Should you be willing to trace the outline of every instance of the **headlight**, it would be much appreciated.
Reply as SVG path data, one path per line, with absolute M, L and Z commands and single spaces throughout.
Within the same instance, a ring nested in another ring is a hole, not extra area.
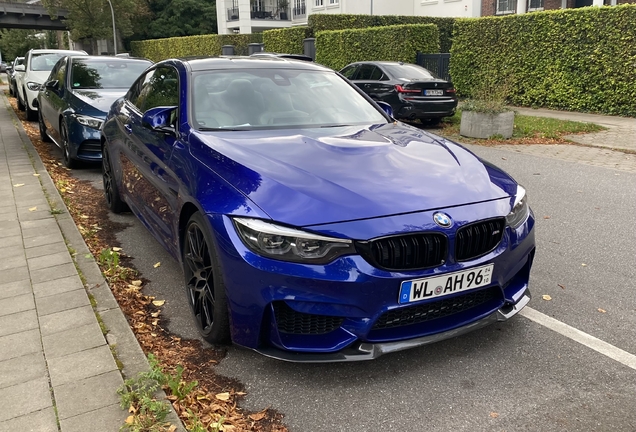
M 507 224 L 514 229 L 521 225 L 527 218 L 529 213 L 529 208 L 527 200 L 526 191 L 522 186 L 518 185 L 516 194 L 512 210 L 506 217 Z
M 351 240 L 334 238 L 314 234 L 295 229 L 282 226 L 256 219 L 234 218 L 234 224 L 244 244 L 255 253 L 270 258 L 286 261 L 311 264 L 324 264 L 334 260 L 338 256 L 355 253 L 355 248 Z
M 32 91 L 38 91 L 42 88 L 41 84 L 33 82 L 27 82 L 27 88 Z
M 102 120 L 95 118 L 86 116 L 78 115 L 77 117 L 76 115 L 76 120 L 81 124 L 88 127 L 99 130 L 103 122 Z

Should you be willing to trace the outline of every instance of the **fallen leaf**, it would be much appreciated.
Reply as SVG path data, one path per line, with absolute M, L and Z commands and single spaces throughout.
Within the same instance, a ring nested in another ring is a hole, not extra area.
M 84 219 L 88 219 L 88 216 L 84 215 L 81 215 L 80 218 Z
M 140 280 L 135 280 L 130 283 L 133 285 L 139 287 L 142 285 L 142 281 Z
M 264 418 L 266 414 L 264 410 L 260 412 L 254 414 L 250 414 L 249 417 L 250 418 L 255 421 L 258 421 Z
M 122 250 L 120 247 L 112 247 L 112 251 L 119 252 Z
M 561 284 L 557 284 L 560 288 L 565 289 L 565 286 Z
M 169 429 L 168 427 L 168 432 L 175 432 L 177 429 L 178 428 L 174 425 L 170 425 Z
M 550 216 L 544 216 L 544 219 L 550 219 Z
M 225 393 L 219 393 L 214 396 L 219 400 L 224 401 L 225 401 L 229 400 L 230 396 L 231 395 L 227 392 L 223 392 Z
M 495 412 L 491 412 L 490 415 L 491 418 L 498 418 L 499 416 L 499 414 Z
M 126 418 L 125 422 L 130 425 L 134 423 L 134 416 L 131 415 Z
M 504 157 L 500 158 L 503 160 L 507 160 L 508 159 Z
M 32 175 L 37 177 L 41 175 L 37 173 L 36 173 L 35 173 Z
M 152 301 L 152 303 L 153 305 L 159 307 L 164 305 L 165 304 L 165 300 L 156 300 Z
M 606 313 L 607 311 L 601 308 L 596 309 L 598 310 L 598 312 L 602 313 Z
M 236 392 L 237 395 L 242 395 L 240 396 L 245 395 L 248 393 L 244 392 L 238 391 L 240 392 Z
M 93 258 L 92 254 L 85 254 L 84 258 L 85 257 L 87 259 L 91 259 Z
M 588 265 L 584 263 L 580 264 L 584 267 Z
M 157 318 L 160 314 L 160 311 L 156 311 L 158 312 L 151 313 L 151 315 L 153 318 Z
M 24 186 L 24 184 L 20 183 L 18 184 L 14 184 L 13 186 L 17 188 L 18 187 Z
M 546 301 L 551 301 L 552 299 L 550 295 L 542 295 L 542 299 Z
M 154 266 L 152 267 L 157 268 L 162 264 L 160 262 L 156 262 L 158 263 L 154 264 Z
M 32 212 L 37 210 L 37 206 L 29 208 L 29 211 Z

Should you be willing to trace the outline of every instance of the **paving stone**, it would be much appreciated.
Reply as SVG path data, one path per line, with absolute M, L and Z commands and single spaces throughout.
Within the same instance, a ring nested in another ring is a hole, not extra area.
M 22 383 L 4 389 L 0 394 L 0 405 L 2 408 L 0 411 L 0 422 L 3 421 L 47 408 L 52 406 L 52 402 L 49 388 L 48 377 L 42 377 L 35 380 Z
M 12 207 L 8 207 L 6 208 L 10 211 L 2 212 L 0 210 L 0 221 L 11 221 L 18 220 L 17 211 Z M 3 242 L 4 244 L 4 240 L 3 238 Z
M 0 432 L 58 432 L 57 422 L 53 406 L 39 411 L 32 412 L 28 414 L 5 421 L 0 423 Z M 89 431 L 91 430 L 90 426 L 83 431 Z
M 25 239 L 24 242 L 25 248 L 37 247 L 41 246 L 60 242 L 65 243 L 61 232 L 57 231 L 44 236 L 37 237 Z
M 2 270 L 2 281 L 19 281 L 29 279 L 30 275 L 28 269 L 26 265 L 17 267 Z
M 42 343 L 39 329 L 35 328 L 27 331 L 14 333 L 12 334 L 0 337 L 0 361 L 22 356 L 28 354 L 39 352 L 42 350 Z
M 19 281 L 11 282 L 0 284 L 0 299 L 17 296 L 24 294 L 31 293 L 32 291 L 30 280 L 25 279 Z
M 68 310 L 40 317 L 40 328 L 43 337 L 75 327 L 89 324 L 96 320 L 92 306 L 84 306 L 77 308 Z
M 21 232 L 19 222 L 15 221 L 4 221 L 0 222 L 0 239 L 12 236 L 21 235 Z
M 118 404 L 96 410 L 92 412 L 69 418 L 60 420 L 61 430 L 64 432 L 84 432 L 88 431 L 111 432 L 119 432 L 121 425 L 123 425 L 128 415 L 128 413 L 121 409 Z
M 3 247 L 6 247 L 23 246 L 23 240 L 21 235 L 18 235 L 9 237 L 2 238 L 2 239 L 1 243 Z M 7 280 L 4 278 L 3 276 L 3 280 Z
M 91 323 L 84 325 L 73 327 L 67 330 L 48 335 L 42 337 L 42 342 L 47 359 L 52 359 L 60 357 L 101 346 L 107 344 L 100 327 L 96 320 Z
M 14 269 L 15 268 L 24 267 L 27 263 L 26 259 L 23 252 L 19 255 L 15 256 L 7 255 L 3 257 L 0 261 L 0 272 L 1 270 L 4 274 L 4 270 Z
M 24 332 L 25 331 L 35 329 L 38 327 L 38 319 L 34 308 L 23 312 L 15 313 L 10 315 L 0 316 L 0 336 L 10 335 L 16 333 Z
M 49 267 L 42 269 L 30 271 L 31 279 L 34 284 L 43 282 L 48 281 L 52 281 L 73 275 L 77 275 L 77 271 L 73 263 L 66 263 L 53 267 Z
M 68 252 L 68 248 L 64 242 L 58 242 L 47 245 L 30 248 L 24 250 L 27 259 L 63 252 Z
M 6 360 L 0 362 L 0 389 L 21 383 L 31 381 L 41 377 L 46 376 L 47 372 L 45 360 L 42 352 L 38 351 L 27 355 Z
M 25 221 L 21 222 L 22 232 L 23 238 L 28 238 L 40 236 L 49 234 L 52 231 L 58 230 L 59 228 L 55 219 L 53 218 L 49 218 L 47 219 L 43 219 L 32 221 Z
M 119 371 L 116 370 L 81 380 L 75 380 L 63 385 L 57 385 L 55 388 L 55 398 L 60 420 L 75 416 L 119 403 L 119 397 L 116 393 L 116 389 L 123 385 L 123 380 Z
M 50 281 L 33 284 L 33 291 L 36 298 L 54 295 L 83 288 L 83 285 L 78 275 L 71 276 Z
M 35 308 L 35 304 L 32 292 L 20 295 L 3 299 L 0 299 L 0 317 L 13 314 L 20 312 L 26 311 Z
M 28 265 L 31 272 L 42 269 L 52 267 L 56 267 L 68 263 L 72 263 L 72 260 L 68 250 L 65 251 L 30 259 L 28 261 Z
M 29 196 L 19 200 L 16 199 L 15 203 L 19 214 L 25 214 L 30 212 L 29 208 L 36 207 L 40 210 L 45 209 L 50 209 L 47 199 L 40 194 L 38 195 Z
M 53 388 L 69 383 L 100 375 L 109 372 L 118 370 L 109 347 L 106 345 L 57 358 L 48 360 L 49 372 Z
M 20 221 L 27 221 L 40 220 L 54 217 L 51 213 L 50 208 L 47 203 L 46 205 L 42 205 L 34 206 L 38 209 L 34 211 L 27 210 L 25 211 L 18 210 L 18 216 Z
M 91 305 L 85 289 L 81 289 L 75 290 L 58 294 L 59 295 L 44 297 L 38 297 L 36 301 L 38 316 L 42 317 L 54 313 L 77 308 L 82 306 Z

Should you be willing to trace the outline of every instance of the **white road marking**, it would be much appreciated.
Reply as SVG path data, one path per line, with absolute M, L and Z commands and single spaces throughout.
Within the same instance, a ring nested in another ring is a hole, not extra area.
M 632 369 L 636 370 L 636 356 L 586 333 L 557 320 L 529 307 L 526 307 L 519 312 L 519 314 L 570 339 L 596 351 Z

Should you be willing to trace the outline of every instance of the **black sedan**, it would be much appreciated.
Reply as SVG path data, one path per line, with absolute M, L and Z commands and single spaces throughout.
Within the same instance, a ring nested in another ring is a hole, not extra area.
M 43 141 L 52 141 L 62 149 L 64 166 L 71 168 L 75 165 L 77 160 L 92 161 L 101 161 L 100 128 L 112 103 L 126 93 L 131 85 L 152 62 L 145 59 L 99 56 L 75 56 L 62 57 L 55 66 L 38 95 L 39 108 L 38 113 L 40 134 Z
M 455 90 L 452 83 L 438 78 L 428 70 L 417 65 L 400 62 L 379 62 L 357 62 L 346 66 L 340 72 L 374 100 L 383 101 L 391 105 L 396 119 L 409 120 L 419 119 L 431 123 L 438 122 L 444 117 L 453 115 L 457 106 L 457 99 Z

